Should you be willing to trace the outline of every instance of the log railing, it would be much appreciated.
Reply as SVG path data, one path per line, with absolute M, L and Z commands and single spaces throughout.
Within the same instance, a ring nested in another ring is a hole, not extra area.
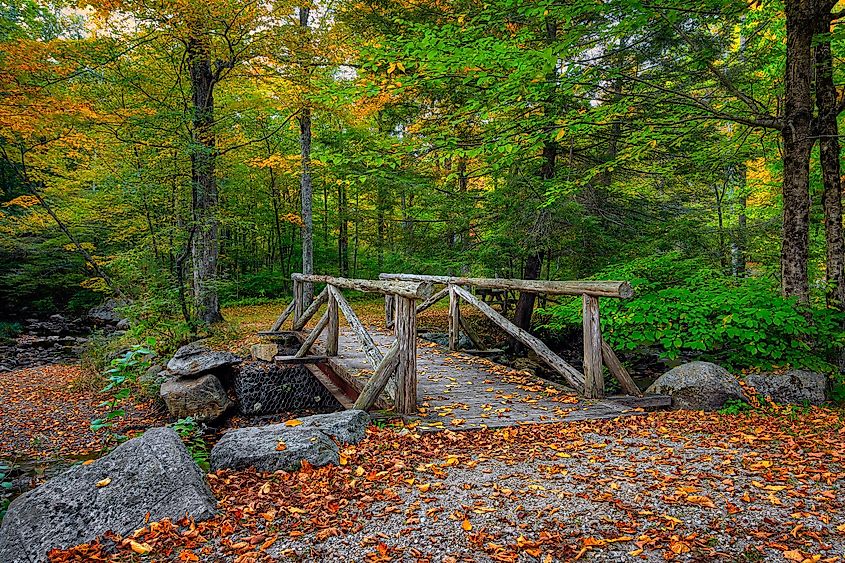
M 277 333 L 292 314 L 292 328 L 296 331 L 302 330 L 323 304 L 327 304 L 326 310 L 305 338 L 292 359 L 306 358 L 318 338 L 325 332 L 325 356 L 338 356 L 339 328 L 339 315 L 343 315 L 361 345 L 374 373 L 360 391 L 354 407 L 365 410 L 371 408 L 385 390 L 394 400 L 396 411 L 401 414 L 416 413 L 417 393 L 416 302 L 431 295 L 431 282 L 351 279 L 318 275 L 292 274 L 294 299 L 274 323 L 270 331 L 259 334 L 270 335 Z M 395 322 L 395 341 L 385 353 L 381 351 L 342 293 L 341 289 L 380 293 L 390 298 L 396 309 Z M 326 287 L 309 305 L 304 302 L 304 284 L 325 283 Z M 387 387 L 391 379 L 396 385 Z
M 534 351 L 539 358 L 562 377 L 572 387 L 583 392 L 586 398 L 599 398 L 604 396 L 603 364 L 616 377 L 625 393 L 642 397 L 641 392 L 615 354 L 601 335 L 599 297 L 628 298 L 634 294 L 629 283 L 622 281 L 555 281 L 437 276 L 406 274 L 380 274 L 380 280 L 394 282 L 424 282 L 446 286 L 422 302 L 416 309 L 417 314 L 449 295 L 449 349 L 457 350 L 461 328 L 473 341 L 474 345 L 478 346 L 477 337 L 473 337 L 460 313 L 460 305 L 462 301 L 472 305 L 513 338 Z M 584 338 L 583 357 L 584 373 L 582 373 L 562 359 L 540 340 L 514 324 L 487 304 L 468 291 L 467 287 L 476 288 L 510 290 L 550 295 L 566 295 L 581 296 L 582 302 Z M 398 308 L 388 293 L 385 297 L 385 312 L 388 329 L 398 322 Z

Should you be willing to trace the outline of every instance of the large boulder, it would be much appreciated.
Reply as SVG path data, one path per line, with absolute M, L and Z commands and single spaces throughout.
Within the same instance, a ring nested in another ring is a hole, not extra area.
M 184 377 L 196 377 L 208 373 L 232 367 L 242 361 L 239 357 L 227 351 L 215 351 L 200 343 L 196 342 L 180 347 L 167 364 L 167 369 L 174 374 Z
M 680 365 L 662 375 L 647 389 L 646 394 L 663 394 L 672 396 L 672 408 L 711 411 L 720 409 L 729 399 L 743 400 L 743 392 L 738 380 L 723 368 L 713 363 L 697 361 Z
M 260 427 L 251 427 L 233 430 L 225 433 L 212 450 L 210 461 L 212 469 L 242 469 L 248 467 L 270 472 L 279 470 L 292 471 L 299 469 L 303 460 L 314 466 L 339 463 L 339 449 L 334 440 L 343 443 L 356 443 L 364 437 L 369 418 L 366 412 L 358 410 L 350 410 L 334 413 L 304 417 L 295 423 L 291 422 Z
M 101 304 L 89 309 L 86 316 L 91 321 L 99 325 L 115 325 L 121 321 L 124 317 L 119 313 L 119 309 L 128 305 L 128 301 L 110 298 Z
M 746 384 L 753 388 L 758 394 L 777 403 L 798 405 L 805 404 L 820 405 L 826 401 L 827 379 L 824 374 L 803 370 L 794 370 L 779 374 L 765 373 L 748 375 L 745 380 Z
M 211 374 L 207 374 L 194 379 L 172 378 L 164 381 L 160 386 L 159 393 L 166 405 L 171 416 L 178 419 L 189 417 L 201 422 L 210 422 L 222 416 L 233 404 L 218 378 Z
M 126 442 L 104 457 L 88 465 L 78 465 L 13 501 L 0 527 L 0 560 L 4 563 L 46 563 L 48 551 L 53 548 L 65 548 L 91 541 L 109 530 L 124 536 L 145 525 L 148 513 L 152 521 L 168 518 L 176 521 L 188 515 L 197 520 L 209 519 L 215 514 L 216 501 L 204 480 L 203 474 L 195 464 L 176 432 L 168 428 L 154 428 L 139 437 Z

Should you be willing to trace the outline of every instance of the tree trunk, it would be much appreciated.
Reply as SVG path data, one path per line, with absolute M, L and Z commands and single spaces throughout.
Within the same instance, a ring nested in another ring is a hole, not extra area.
M 338 217 L 339 221 L 338 244 L 338 264 L 341 277 L 348 277 L 349 273 L 349 247 L 348 224 L 348 199 L 346 185 L 340 185 L 338 188 Z
M 809 158 L 814 141 L 812 135 L 812 117 L 813 103 L 811 85 L 813 68 L 812 43 L 816 22 L 816 2 L 812 0 L 797 0 L 785 2 L 787 37 L 786 72 L 785 77 L 785 105 L 783 135 L 783 214 L 781 258 L 782 292 L 785 296 L 793 296 L 806 303 L 809 297 L 808 263 L 809 245 L 809 216 L 810 208 L 809 185 Z
M 826 239 L 826 266 L 827 306 L 841 310 L 845 305 L 845 244 L 843 244 L 840 156 L 840 144 L 838 140 L 838 119 L 837 94 L 833 76 L 833 61 L 829 36 L 815 46 L 816 82 L 816 102 L 818 110 L 818 129 L 820 148 L 820 159 L 824 188 L 824 216 Z M 830 15 L 827 14 L 819 32 L 826 35 L 830 33 Z
M 301 192 L 302 238 L 302 274 L 314 274 L 313 257 L 313 213 L 312 206 L 313 196 L 311 166 L 311 111 L 310 107 L 303 107 L 298 118 L 300 130 L 301 168 L 300 188 Z M 309 16 L 309 9 L 302 6 L 299 10 L 300 26 L 307 32 Z M 304 300 L 306 305 L 313 300 L 313 284 L 305 283 L 303 289 Z
M 207 325 L 223 320 L 220 311 L 216 281 L 218 269 L 219 245 L 219 228 L 217 216 L 218 196 L 215 171 L 216 159 L 216 141 L 214 129 L 214 91 L 215 81 L 211 66 L 211 58 L 207 35 L 200 25 L 194 29 L 188 44 L 187 55 L 190 75 L 193 107 L 191 160 L 193 192 L 193 214 L 195 233 L 192 247 L 193 289 L 197 317 Z

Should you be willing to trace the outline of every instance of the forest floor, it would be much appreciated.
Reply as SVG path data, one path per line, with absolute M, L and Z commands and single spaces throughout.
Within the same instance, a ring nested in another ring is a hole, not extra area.
M 268 474 L 246 471 L 220 471 L 208 477 L 220 504 L 221 513 L 215 519 L 194 525 L 151 524 L 125 539 L 112 537 L 54 555 L 54 561 L 135 560 L 139 551 L 165 561 L 434 561 L 629 561 L 842 561 L 845 556 L 845 500 L 842 441 L 845 437 L 840 412 L 816 408 L 800 413 L 723 415 L 665 411 L 635 418 L 562 424 L 530 425 L 493 431 L 452 432 L 418 435 L 391 427 L 370 429 L 366 441 L 343 450 L 342 465 Z
M 834 408 L 772 410 L 730 415 L 677 411 L 613 420 L 519 426 L 506 429 L 418 434 L 400 424 L 372 426 L 362 444 L 344 448 L 340 465 L 269 474 L 252 471 L 222 471 L 209 475 L 209 482 L 220 503 L 220 515 L 205 523 L 152 523 L 129 538 L 108 537 L 52 556 L 53 561 L 138 561 L 141 552 L 158 561 L 424 561 L 448 563 L 463 561 L 706 561 L 845 561 L 845 415 Z M 38 456 L 78 456 L 102 448 L 101 437 L 89 432 L 89 422 L 101 412 L 99 390 L 68 389 L 82 378 L 77 366 L 52 366 L 2 374 L 0 385 L 0 452 Z M 224 312 L 234 328 L 217 343 L 241 352 L 257 339 L 252 334 L 269 326 L 284 304 L 231 307 Z M 144 401 L 131 408 L 127 426 L 162 425 L 163 413 Z M 366 323 L 383 324 L 381 302 L 352 303 Z M 420 323 L 438 327 L 446 311 L 436 307 Z

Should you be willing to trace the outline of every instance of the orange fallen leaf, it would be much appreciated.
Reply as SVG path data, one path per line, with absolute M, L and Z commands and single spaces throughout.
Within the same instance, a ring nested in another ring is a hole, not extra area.
M 463 530 L 468 532 L 472 530 L 472 526 L 471 522 L 467 519 L 464 519 L 461 524 L 461 526 Z

